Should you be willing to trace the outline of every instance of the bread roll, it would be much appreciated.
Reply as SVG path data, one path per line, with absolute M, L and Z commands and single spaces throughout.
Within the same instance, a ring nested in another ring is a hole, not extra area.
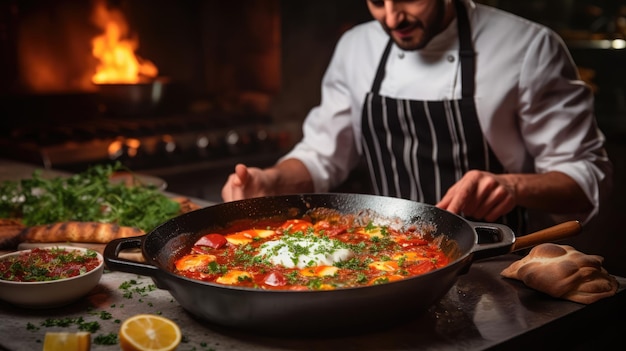
M 121 226 L 113 223 L 85 222 L 72 221 L 26 227 L 19 219 L 0 219 L 0 249 L 14 249 L 21 243 L 46 243 L 69 242 L 96 243 L 107 243 L 114 239 L 136 236 L 144 234 L 144 232 L 138 228 L 127 226 Z M 186 213 L 202 207 L 185 197 L 175 197 L 171 199 L 180 204 L 180 214 Z
M 520 280 L 529 287 L 554 297 L 561 298 L 584 304 L 590 304 L 600 299 L 614 295 L 617 291 L 619 285 L 616 279 L 612 276 L 602 267 L 603 257 L 596 255 L 589 255 L 578 251 L 571 246 L 546 243 L 533 248 L 528 255 L 510 265 L 501 272 L 502 277 Z
M 83 222 L 71 221 L 51 224 L 27 227 L 23 226 L 18 231 L 5 236 L 0 237 L 0 249 L 14 249 L 21 243 L 45 243 L 68 242 L 99 243 L 107 243 L 113 239 L 137 236 L 144 234 L 142 230 L 132 227 L 121 226 L 109 223 L 91 222 Z

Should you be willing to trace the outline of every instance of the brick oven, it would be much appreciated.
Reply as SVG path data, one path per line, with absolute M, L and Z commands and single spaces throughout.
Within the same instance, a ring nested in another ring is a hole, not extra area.
M 301 121 L 309 108 L 319 100 L 319 81 L 337 38 L 350 24 L 369 18 L 361 0 L 350 0 L 329 4 L 307 1 L 297 4 L 280 0 L 246 0 L 235 2 L 208 0 L 184 1 L 162 0 L 95 0 L 85 1 L 7 0 L 0 3 L 0 111 L 1 115 L 0 156 L 63 170 L 80 171 L 90 164 L 121 161 L 133 170 L 165 178 L 172 191 L 219 201 L 219 188 L 237 161 L 256 166 L 269 166 L 299 139 Z M 289 94 L 295 87 L 304 87 L 297 98 Z

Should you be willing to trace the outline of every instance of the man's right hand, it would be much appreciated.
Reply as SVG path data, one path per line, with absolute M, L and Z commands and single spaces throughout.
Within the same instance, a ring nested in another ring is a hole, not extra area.
M 225 202 L 232 201 L 261 196 L 273 195 L 273 193 L 269 190 L 274 188 L 272 185 L 273 182 L 271 177 L 272 171 L 268 170 L 264 170 L 254 167 L 248 167 L 243 164 L 237 164 L 235 167 L 235 172 L 230 174 L 225 184 L 222 189 L 222 197 Z
M 272 167 L 264 169 L 238 164 L 235 167 L 235 172 L 230 175 L 222 189 L 222 197 L 225 202 L 238 200 L 255 197 L 279 195 L 283 194 L 313 192 L 314 190 L 313 182 L 307 169 L 302 162 L 296 159 L 288 159 L 280 162 Z

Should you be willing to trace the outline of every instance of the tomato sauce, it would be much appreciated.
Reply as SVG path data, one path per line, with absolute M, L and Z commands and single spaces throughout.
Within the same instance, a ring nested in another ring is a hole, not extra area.
M 98 267 L 100 262 L 95 251 L 91 250 L 83 251 L 55 247 L 53 248 L 37 248 L 15 255 L 10 256 L 0 260 L 0 279 L 4 280 L 20 282 L 32 282 L 49 281 L 73 277 L 89 272 Z
M 222 233 L 204 233 L 182 257 L 174 259 L 175 273 L 189 278 L 226 285 L 273 290 L 329 290 L 381 284 L 420 275 L 447 265 L 450 259 L 430 237 L 414 227 L 400 230 L 370 222 L 363 225 L 351 219 L 339 218 L 335 216 L 320 220 L 292 219 L 275 222 L 268 221 L 248 227 L 236 226 Z

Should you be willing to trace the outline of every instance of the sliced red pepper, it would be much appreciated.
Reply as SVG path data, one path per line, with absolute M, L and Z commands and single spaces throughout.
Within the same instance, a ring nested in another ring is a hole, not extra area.
M 227 244 L 227 240 L 223 235 L 219 234 L 207 234 L 198 239 L 194 245 L 199 246 L 207 246 L 215 249 L 219 249 Z
M 264 279 L 264 283 L 268 285 L 276 287 L 279 286 L 284 286 L 287 284 L 287 280 L 285 276 L 282 273 L 278 272 L 270 272 Z

